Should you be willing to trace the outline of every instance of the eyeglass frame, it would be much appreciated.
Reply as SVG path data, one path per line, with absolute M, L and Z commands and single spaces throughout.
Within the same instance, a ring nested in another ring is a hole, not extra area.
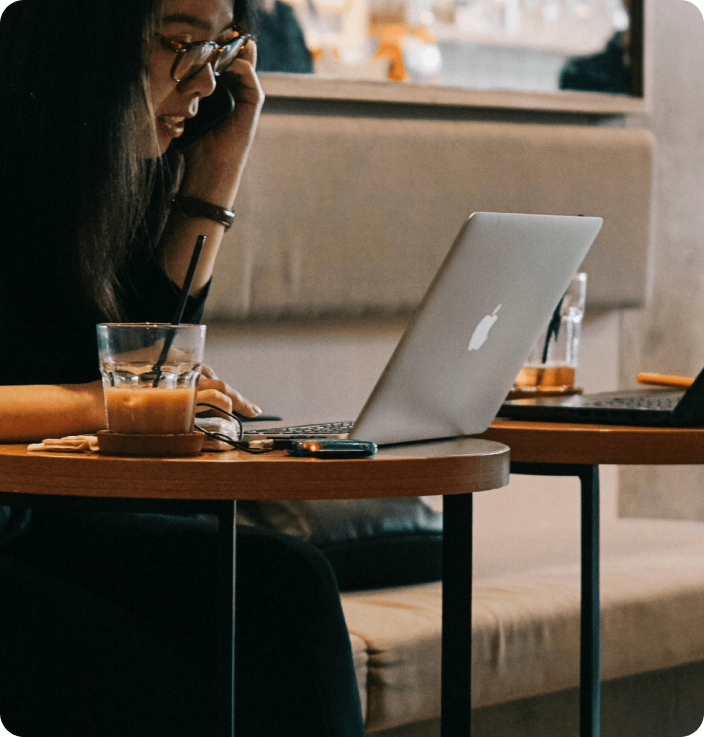
M 181 42 L 170 39 L 159 33 L 156 34 L 164 47 L 168 50 L 173 52 L 177 55 L 170 72 L 172 79 L 177 82 L 181 82 L 194 77 L 202 71 L 208 64 L 212 64 L 213 72 L 214 76 L 219 76 L 221 72 L 226 70 L 235 59 L 248 40 L 254 37 L 250 34 L 241 32 L 235 27 L 232 28 L 241 34 L 226 43 L 220 44 L 214 41 Z M 175 76 L 176 69 L 182 56 L 190 51 L 194 48 L 209 45 L 212 49 L 210 56 L 205 61 L 201 67 L 187 76 L 179 78 Z M 226 48 L 239 42 L 240 46 L 236 51 L 234 56 L 225 68 L 219 71 L 215 69 L 217 62 L 213 65 L 213 58 L 215 54 L 221 54 Z

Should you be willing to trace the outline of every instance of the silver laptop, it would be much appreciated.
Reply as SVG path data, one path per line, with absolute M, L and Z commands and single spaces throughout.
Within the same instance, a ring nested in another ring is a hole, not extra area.
M 247 432 L 245 438 L 322 438 L 345 437 L 376 442 L 380 445 L 471 435 L 483 432 L 495 417 L 531 349 L 600 230 L 603 220 L 595 217 L 516 214 L 479 212 L 471 215 L 463 225 L 362 410 L 355 422 L 259 429 Z

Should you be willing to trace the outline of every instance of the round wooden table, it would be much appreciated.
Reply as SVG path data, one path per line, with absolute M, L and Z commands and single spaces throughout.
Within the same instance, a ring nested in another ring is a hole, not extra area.
M 487 431 L 478 437 L 507 444 L 511 449 L 512 462 L 603 465 L 607 464 L 630 465 L 661 465 L 704 464 L 704 428 L 663 428 L 576 424 L 551 422 L 536 422 L 496 419 Z
M 494 441 L 471 438 L 458 439 L 384 447 L 372 458 L 323 460 L 288 457 L 282 450 L 256 456 L 240 451 L 201 454 L 182 458 L 136 458 L 53 452 L 27 452 L 25 445 L 0 445 L 0 504 L 28 508 L 44 505 L 79 505 L 85 509 L 217 514 L 219 522 L 218 626 L 219 630 L 218 737 L 234 737 L 234 600 L 236 499 L 345 499 L 432 495 L 444 495 L 443 578 L 442 709 L 443 735 L 469 735 L 471 702 L 472 493 L 506 486 L 509 475 L 509 448 Z
M 0 490 L 27 495 L 76 496 L 84 498 L 116 498 L 212 501 L 258 499 L 342 499 L 465 493 L 493 489 L 506 485 L 508 477 L 508 449 L 499 443 L 470 438 L 383 447 L 370 459 L 310 459 L 289 457 L 281 450 L 256 456 L 240 451 L 201 453 L 193 457 L 157 458 L 103 456 L 98 453 L 27 452 L 26 445 L 0 445 Z
M 600 622 L 599 597 L 599 464 L 635 465 L 704 464 L 704 428 L 662 428 L 522 421 L 498 418 L 480 438 L 506 443 L 511 449 L 511 472 L 520 474 L 579 477 L 581 485 L 581 617 L 580 670 L 580 737 L 597 737 L 600 733 Z

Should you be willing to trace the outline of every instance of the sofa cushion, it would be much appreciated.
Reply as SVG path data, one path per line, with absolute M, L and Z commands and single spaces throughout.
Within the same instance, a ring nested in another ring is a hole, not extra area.
M 704 604 L 704 526 L 700 523 L 621 519 L 602 532 L 601 602 L 602 610 L 602 678 L 608 680 L 704 659 L 704 628 L 700 627 Z M 483 576 L 481 558 L 491 556 L 491 549 L 477 549 L 473 607 L 473 706 L 482 707 L 578 686 L 580 586 L 578 550 L 565 551 L 565 563 L 524 568 L 521 551 L 530 540 L 515 540 L 505 543 L 514 549 L 515 571 L 506 570 L 506 545 L 501 549 L 502 573 Z M 366 642 L 369 657 L 367 722 L 370 732 L 439 716 L 441 609 L 441 582 L 413 586 L 343 594 L 343 606 L 349 631 Z
M 238 521 L 277 530 L 314 544 L 328 557 L 336 574 L 341 590 L 349 590 L 404 585 L 438 580 L 441 575 L 442 531 L 442 514 L 434 509 L 424 497 L 400 497 L 385 499 L 286 501 L 238 501 Z

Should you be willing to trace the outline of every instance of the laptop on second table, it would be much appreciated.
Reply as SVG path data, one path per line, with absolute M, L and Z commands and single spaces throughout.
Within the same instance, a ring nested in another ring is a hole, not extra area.
M 353 422 L 251 430 L 244 435 L 248 439 L 268 437 L 305 439 L 341 437 L 371 441 L 381 445 L 470 435 L 483 432 L 490 425 L 533 345 L 600 230 L 603 220 L 593 217 L 540 215 L 478 212 L 471 215 L 463 225 L 357 419 Z
M 638 389 L 561 397 L 518 399 L 505 402 L 499 412 L 499 416 L 519 420 L 565 422 L 583 424 L 599 424 L 656 427 L 704 427 L 704 370 L 702 370 L 687 391 L 674 391 L 670 389 Z

